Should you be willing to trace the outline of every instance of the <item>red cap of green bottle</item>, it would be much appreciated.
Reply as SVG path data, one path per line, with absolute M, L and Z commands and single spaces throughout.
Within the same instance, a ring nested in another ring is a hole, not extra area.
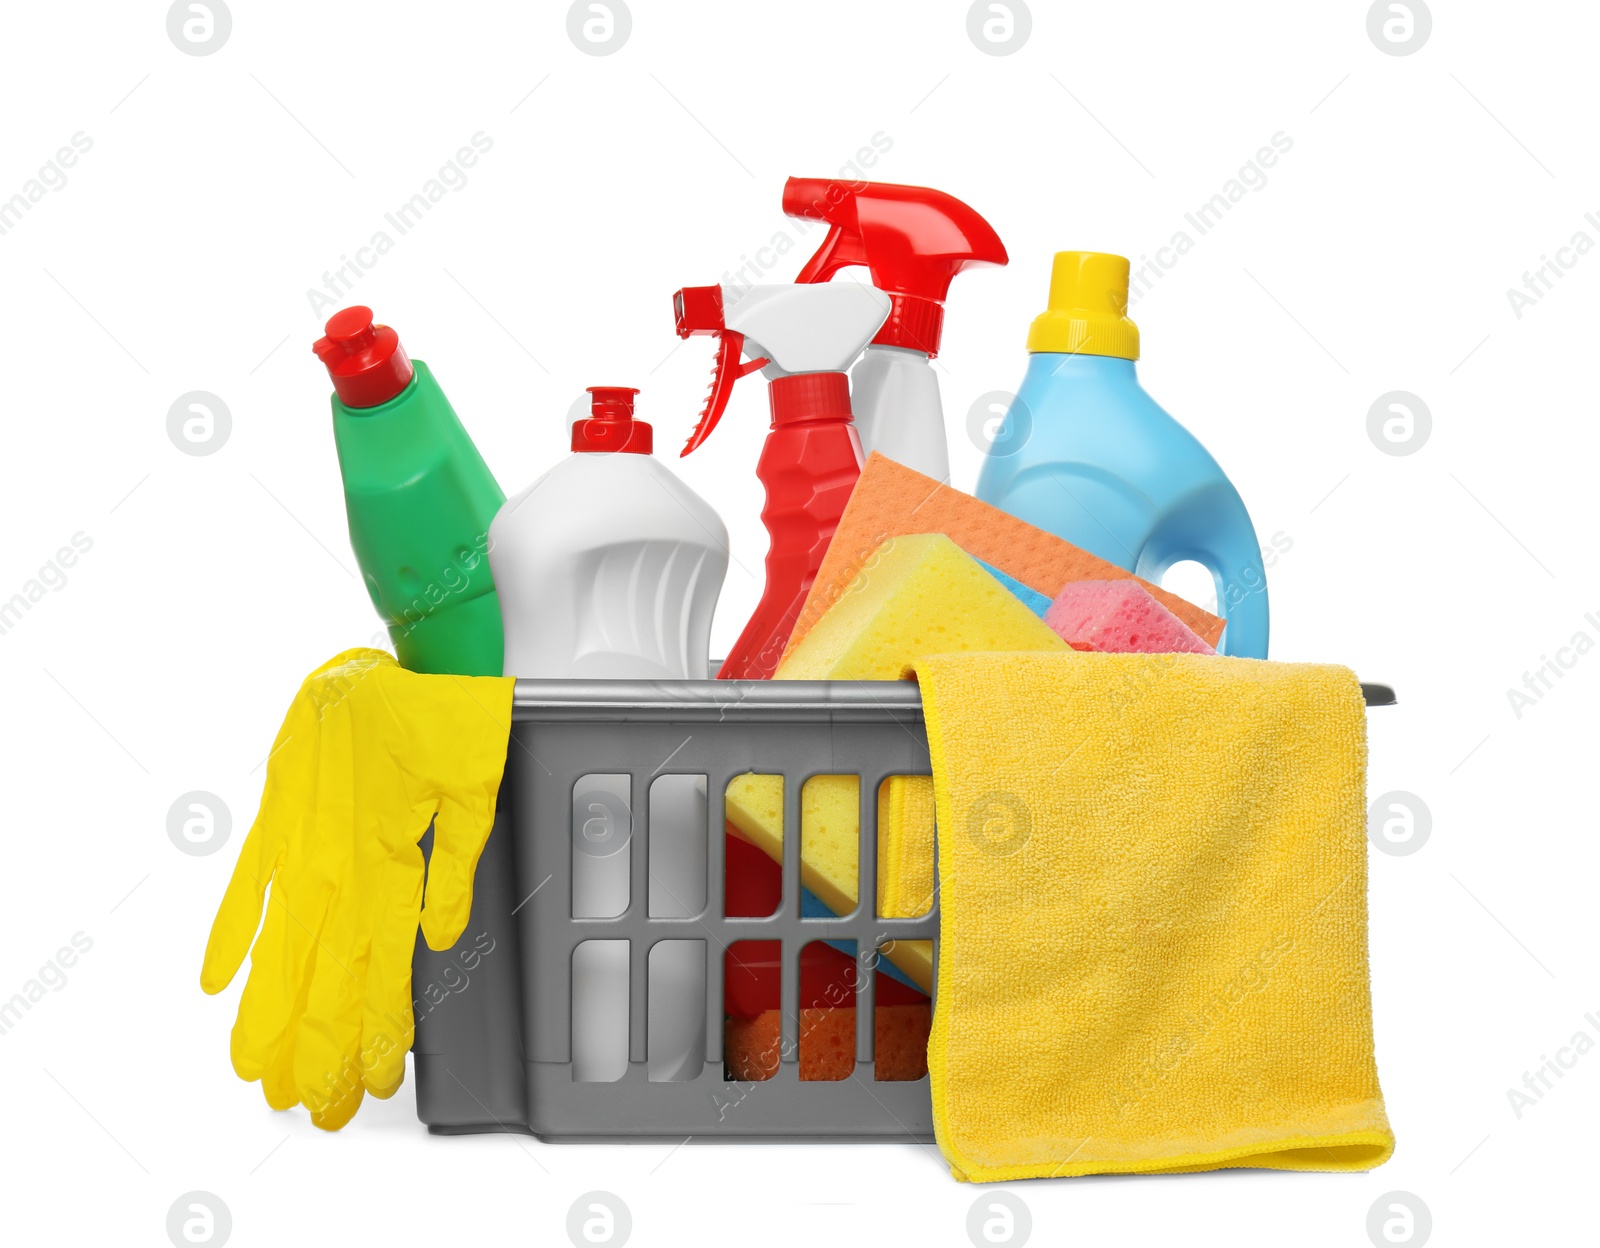
M 366 408 L 380 405 L 400 394 L 411 382 L 414 371 L 395 331 L 387 326 L 374 324 L 371 308 L 354 306 L 336 312 L 326 323 L 325 336 L 313 344 L 313 350 L 328 369 L 337 397 L 349 408 Z

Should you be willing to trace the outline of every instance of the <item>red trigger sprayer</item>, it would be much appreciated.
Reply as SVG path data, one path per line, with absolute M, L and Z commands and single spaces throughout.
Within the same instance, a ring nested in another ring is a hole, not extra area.
M 682 453 L 686 455 L 706 441 L 724 412 L 736 380 L 761 367 L 769 381 L 771 428 L 756 469 L 767 493 L 762 518 L 769 534 L 764 595 L 717 675 L 724 679 L 767 679 L 775 670 L 864 462 L 860 441 L 853 423 L 847 369 L 887 318 L 892 301 L 884 292 L 855 282 L 832 285 L 711 286 L 682 288 L 674 296 L 677 333 L 684 338 L 697 334 L 715 335 L 719 339 L 714 378 L 701 418 Z
M 782 207 L 788 216 L 829 223 L 830 229 L 822 245 L 796 278 L 798 283 L 825 283 L 844 266 L 866 266 L 876 287 L 890 294 L 892 313 L 851 373 L 856 419 L 866 453 L 875 450 L 937 480 L 949 481 L 949 460 L 938 381 L 929 362 L 939 349 L 945 299 L 953 277 L 967 268 L 1007 264 L 1007 251 L 991 226 L 965 203 L 940 191 L 915 186 L 791 177 L 785 184 Z

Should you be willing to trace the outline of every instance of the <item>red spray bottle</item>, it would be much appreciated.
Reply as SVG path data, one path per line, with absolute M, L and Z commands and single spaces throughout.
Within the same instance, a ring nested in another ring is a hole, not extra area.
M 855 416 L 865 452 L 877 451 L 936 480 L 949 480 L 949 458 L 938 382 L 930 362 L 939 350 L 945 301 L 952 278 L 971 267 L 1006 265 L 1008 257 L 1001 240 L 987 222 L 967 204 L 943 192 L 916 186 L 790 177 L 784 188 L 783 209 L 791 217 L 828 223 L 830 232 L 795 280 L 800 283 L 827 282 L 841 268 L 853 265 L 868 267 L 873 285 L 891 296 L 892 312 L 850 374 Z
M 888 317 L 892 300 L 882 291 L 857 284 L 686 287 L 675 294 L 676 329 L 680 337 L 709 333 L 719 339 L 715 372 L 706 405 L 682 455 L 692 452 L 710 436 L 726 407 L 736 379 L 760 368 L 768 379 L 771 428 L 756 469 L 767 493 L 762 518 L 769 535 L 765 588 L 760 602 L 717 675 L 724 679 L 767 679 L 775 669 L 859 474 L 864 454 L 853 422 L 847 369 Z

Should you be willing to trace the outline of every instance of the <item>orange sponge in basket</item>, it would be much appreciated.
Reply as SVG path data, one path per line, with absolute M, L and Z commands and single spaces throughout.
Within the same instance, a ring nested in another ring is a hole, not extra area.
M 931 1023 L 931 1005 L 926 1002 L 876 1006 L 875 1015 L 875 1077 L 877 1081 L 913 1081 L 927 1074 L 927 1046 Z M 854 1069 L 856 1010 L 852 1007 L 802 1008 L 800 1023 L 799 1077 L 803 1081 L 836 1081 L 848 1078 Z M 779 1010 L 769 1010 L 750 1018 L 728 1018 L 725 1024 L 725 1051 L 729 1077 L 738 1081 L 765 1081 L 777 1074 L 781 1040 Z

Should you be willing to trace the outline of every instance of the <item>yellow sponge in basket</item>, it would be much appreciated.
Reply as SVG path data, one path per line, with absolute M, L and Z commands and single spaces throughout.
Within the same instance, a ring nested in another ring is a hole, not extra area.
M 778 668 L 774 679 L 898 680 L 921 656 L 966 651 L 1067 651 L 1062 639 L 944 534 L 922 534 L 892 538 L 874 552 L 852 584 Z M 837 914 L 852 913 L 858 902 L 857 864 L 859 792 L 856 776 L 815 776 L 802 791 L 802 882 Z M 737 833 L 780 861 L 783 830 L 781 778 L 750 774 L 736 778 L 727 790 L 727 818 Z M 896 916 L 926 913 L 930 889 L 925 881 L 902 881 L 892 868 L 901 848 L 880 843 L 879 868 L 879 912 Z M 886 951 L 891 961 L 927 991 L 931 989 L 931 958 L 923 942 L 900 942 Z M 931 802 L 915 802 L 923 787 L 915 787 L 902 795 L 930 817 L 916 820 L 927 849 L 926 873 L 931 873 Z M 879 817 L 880 842 L 897 821 Z M 885 810 L 889 794 L 879 794 L 879 811 Z M 901 889 L 915 897 L 897 898 Z
M 787 655 L 774 674 L 776 679 L 898 680 L 924 655 L 974 651 L 1061 651 L 1066 643 L 945 534 L 930 533 L 891 538 L 874 550 L 848 588 Z
M 803 884 L 839 916 L 854 911 L 858 895 L 857 846 L 858 820 L 858 792 L 856 776 L 820 775 L 811 778 L 801 791 L 801 815 L 803 828 L 801 877 Z M 748 773 L 732 779 L 726 793 L 726 817 L 734 832 L 781 863 L 782 856 L 783 816 L 782 776 Z

